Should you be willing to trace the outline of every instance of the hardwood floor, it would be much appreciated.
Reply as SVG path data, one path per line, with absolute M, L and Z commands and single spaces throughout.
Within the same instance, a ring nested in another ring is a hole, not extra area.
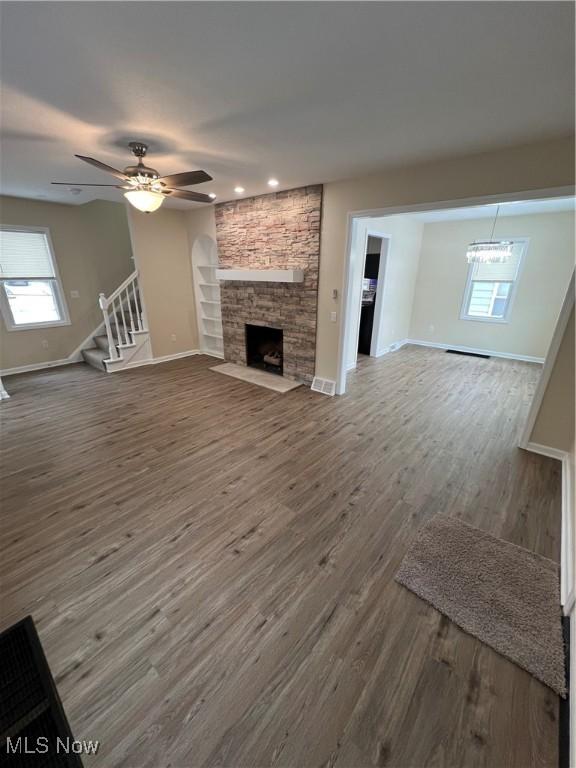
M 516 445 L 540 369 L 527 363 L 448 356 L 437 350 L 408 347 L 393 355 L 366 361 L 351 375 L 348 395 L 332 399 L 300 388 L 283 396 L 207 370 L 214 359 L 195 357 L 106 376 L 83 364 L 12 377 L 5 382 L 13 398 L 2 404 L 2 628 L 29 613 L 33 614 L 76 738 L 100 739 L 100 753 L 84 765 L 126 766 L 328 767 L 332 768 L 452 766 L 557 766 L 558 697 L 528 674 L 462 631 L 392 579 L 417 528 L 437 512 L 449 513 L 543 555 L 559 559 L 560 463 L 518 450 Z

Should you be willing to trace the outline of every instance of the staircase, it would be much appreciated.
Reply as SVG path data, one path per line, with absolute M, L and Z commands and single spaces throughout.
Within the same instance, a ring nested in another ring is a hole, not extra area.
M 141 364 L 152 357 L 150 343 L 139 287 L 138 272 L 134 271 L 109 297 L 100 294 L 99 305 L 103 313 L 103 322 L 93 335 L 88 346 L 82 350 L 82 356 L 85 362 L 98 369 L 108 373 Z

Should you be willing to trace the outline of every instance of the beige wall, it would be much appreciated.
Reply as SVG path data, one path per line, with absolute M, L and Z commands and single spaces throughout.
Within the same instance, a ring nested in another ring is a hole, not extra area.
M 382 313 L 376 353 L 379 354 L 393 343 L 402 341 L 408 337 L 422 242 L 423 224 L 409 217 L 389 217 L 374 220 L 379 230 L 390 236 L 382 301 Z
M 162 208 L 152 214 L 144 214 L 130 207 L 129 218 L 134 255 L 139 270 L 141 286 L 150 335 L 153 356 L 157 358 L 197 350 L 198 338 L 189 242 L 189 228 L 194 229 L 193 223 L 189 224 L 190 211 Z
M 425 225 L 409 337 L 416 340 L 462 346 L 545 359 L 558 315 L 574 265 L 574 216 L 570 212 L 504 217 L 498 220 L 495 237 L 530 239 L 520 273 L 509 323 L 494 323 L 459 319 L 469 266 L 465 260 L 466 245 L 490 232 L 491 222 L 483 219 L 430 223 Z
M 575 316 L 573 308 L 571 315 L 564 333 L 545 393 L 530 438 L 530 442 L 567 452 L 573 451 L 575 430 Z
M 471 198 L 480 196 L 566 186 L 574 183 L 574 165 L 573 138 L 559 140 L 506 148 L 502 150 L 446 159 L 431 163 L 396 169 L 362 178 L 325 184 L 322 226 L 316 368 L 317 375 L 334 380 L 337 372 L 338 344 L 341 316 L 341 304 L 348 225 L 348 212 L 373 211 L 389 207 Z M 338 311 L 338 323 L 330 322 L 331 311 Z M 339 299 L 332 299 L 333 288 L 338 289 Z
M 0 323 L 1 366 L 2 370 L 66 359 L 102 321 L 102 313 L 98 306 L 99 292 L 110 293 L 130 274 L 134 267 L 131 257 L 131 248 L 125 206 L 118 203 L 96 201 L 79 206 L 58 204 L 18 198 L 4 197 L 0 199 L 0 222 L 4 224 L 45 227 L 49 229 L 72 325 L 32 330 L 7 331 L 4 322 Z M 79 291 L 79 298 L 71 298 L 71 291 Z
M 191 250 L 197 238 L 203 236 L 209 236 L 216 242 L 216 229 L 215 208 L 214 204 L 190 210 L 185 212 L 189 243 Z

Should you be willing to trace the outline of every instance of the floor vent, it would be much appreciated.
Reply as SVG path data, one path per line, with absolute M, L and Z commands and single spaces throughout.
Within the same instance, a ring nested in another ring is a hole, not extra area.
M 45 768 L 82 768 L 82 762 L 71 746 L 73 737 L 32 619 L 28 617 L 0 633 L 0 737 L 1 751 L 9 750 L 7 738 L 11 738 L 14 758 L 6 763 L 18 768 L 27 768 L 34 766 Z M 40 742 L 40 735 L 44 739 L 39 750 L 43 755 L 35 754 L 33 759 L 27 745 L 35 745 Z M 66 745 L 60 750 L 59 744 Z
M 331 380 L 314 377 L 313 382 L 311 387 L 312 391 L 318 392 L 324 394 L 331 396 L 335 396 L 335 382 Z
M 475 357 L 479 358 L 490 359 L 490 355 L 486 354 L 471 352 L 464 351 L 452 349 L 447 349 L 446 352 L 452 354 Z

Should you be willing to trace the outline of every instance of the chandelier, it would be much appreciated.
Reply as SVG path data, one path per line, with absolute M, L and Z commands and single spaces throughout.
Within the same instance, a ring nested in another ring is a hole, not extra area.
M 468 245 L 466 255 L 468 263 L 504 263 L 508 261 L 511 256 L 514 243 L 509 240 L 494 240 L 494 233 L 500 206 L 498 204 L 489 240 L 478 240 L 473 242 Z

